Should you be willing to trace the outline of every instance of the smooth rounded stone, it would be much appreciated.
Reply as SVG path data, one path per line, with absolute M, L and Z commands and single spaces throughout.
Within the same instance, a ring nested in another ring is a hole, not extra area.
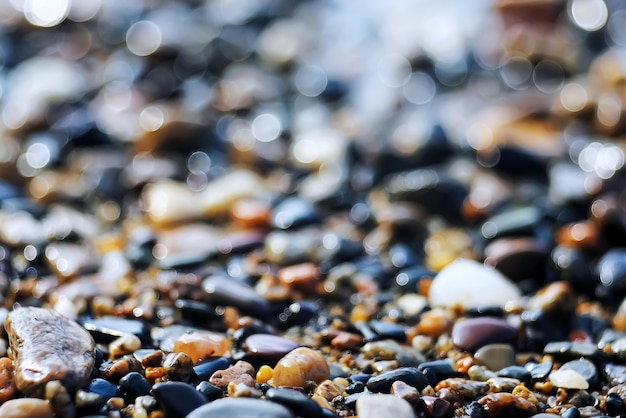
M 478 317 L 457 321 L 454 326 L 451 335 L 453 344 L 460 349 L 470 351 L 475 351 L 484 346 L 490 344 L 500 343 L 507 344 L 513 344 L 517 341 L 518 335 L 518 330 L 503 319 L 488 317 Z
M 572 359 L 582 357 L 598 360 L 604 359 L 606 356 L 604 352 L 598 348 L 596 344 L 589 342 L 554 341 L 547 344 L 543 349 L 543 353 L 555 356 L 556 357 L 567 358 Z
M 221 357 L 216 359 L 202 363 L 197 365 L 193 368 L 194 372 L 198 379 L 203 380 L 208 380 L 212 374 L 219 370 L 223 370 L 229 367 L 230 363 L 228 359 L 224 357 Z
M 621 337 L 611 343 L 611 347 L 612 351 L 616 356 L 622 360 L 626 359 L 626 337 Z
M 614 386 L 626 384 L 626 366 L 610 363 L 606 363 L 604 367 L 603 371 L 610 384 Z
M 490 388 L 490 392 L 512 392 L 516 387 L 520 385 L 521 382 L 517 379 L 504 377 L 492 377 L 486 381 Z
M 557 387 L 568 389 L 589 389 L 589 384 L 585 378 L 578 372 L 574 370 L 564 370 L 560 369 L 552 372 L 549 376 L 549 380 Z
M 195 409 L 207 403 L 206 397 L 192 386 L 186 383 L 178 382 L 164 382 L 155 384 L 152 388 L 152 394 L 168 417 L 175 418 L 184 418 Z
M 224 390 L 228 388 L 229 383 L 233 383 L 238 384 L 242 383 L 253 388 L 255 384 L 255 372 L 254 367 L 249 363 L 241 360 L 238 361 L 232 366 L 226 369 L 216 371 L 209 379 L 209 383 L 221 388 Z
M 453 367 L 451 362 L 447 360 L 434 360 L 427 362 L 423 362 L 417 367 L 418 371 L 422 372 L 428 379 L 430 385 L 433 386 L 439 381 L 447 378 L 460 376 L 459 374 Z
M 561 416 L 561 415 L 550 413 L 539 413 L 531 416 L 530 418 L 560 418 Z
M 562 418 L 579 418 L 581 417 L 581 413 L 578 407 L 572 406 L 564 411 L 561 415 Z
M 382 416 L 392 416 L 395 418 L 414 418 L 415 416 L 413 409 L 409 403 L 405 400 L 392 395 L 382 394 L 370 394 L 365 396 L 361 396 L 356 402 L 356 411 L 359 418 L 379 418 Z
M 93 410 L 101 407 L 105 405 L 107 401 L 102 396 L 95 393 L 78 390 L 76 393 L 74 402 L 77 409 L 81 410 Z
M 229 340 L 223 334 L 207 331 L 194 331 L 182 335 L 177 339 L 174 345 L 174 352 L 179 353 L 185 353 L 190 356 L 193 362 L 196 363 L 203 359 L 218 356 L 222 356 L 229 352 L 230 344 Z
M 419 289 L 419 283 L 424 279 L 431 279 L 437 274 L 424 266 L 418 265 L 420 266 L 413 266 L 402 269 L 401 271 L 397 273 L 394 279 L 394 287 L 408 294 L 416 293 Z
M 270 401 L 280 404 L 290 409 L 293 413 L 302 418 L 322 418 L 323 416 L 322 409 L 320 405 L 308 396 L 301 392 L 293 389 L 280 389 L 270 388 L 265 393 L 265 398 Z
M 143 375 L 138 372 L 131 372 L 126 375 L 120 379 L 119 384 L 120 391 L 126 393 L 134 398 L 140 396 L 149 395 L 151 388 L 151 384 Z
M 80 318 L 79 323 L 87 330 L 88 330 L 96 342 L 108 344 L 125 335 L 130 334 L 137 336 L 144 343 L 150 341 L 149 331 L 146 327 L 145 323 L 139 320 L 121 318 L 109 316 L 105 316 L 97 318 Z
M 429 383 L 425 375 L 413 367 L 401 367 L 394 370 L 388 371 L 372 377 L 367 381 L 366 386 L 371 392 L 380 392 L 389 393 L 393 382 L 397 381 L 401 381 L 409 385 L 414 387 L 421 392 Z
M 283 386 L 304 387 L 307 381 L 313 381 L 319 384 L 330 377 L 330 368 L 324 356 L 319 352 L 306 347 L 300 347 L 293 350 L 280 359 L 275 366 L 273 372 L 273 386 L 278 387 Z
M 366 359 L 393 360 L 397 360 L 399 365 L 402 367 L 416 367 L 425 361 L 425 357 L 415 349 L 399 343 L 393 340 L 381 340 L 367 343 L 361 347 L 361 352 Z
M 179 353 L 170 353 L 163 359 L 163 370 L 170 380 L 173 380 L 187 382 L 191 380 L 194 376 L 193 366 L 193 362 L 190 356 L 183 352 Z
M 317 229 L 307 228 L 286 231 L 280 230 L 273 231 L 267 234 L 264 245 L 264 251 L 269 261 L 282 265 L 287 265 L 310 260 L 313 253 L 322 245 L 323 233 Z
M 489 386 L 487 383 L 463 378 L 449 378 L 441 381 L 436 385 L 435 390 L 438 391 L 445 388 L 449 389 L 461 396 L 467 398 L 473 398 L 484 394 L 488 392 Z
M 217 306 L 232 306 L 238 309 L 244 314 L 259 318 L 264 318 L 269 313 L 269 305 L 267 301 L 252 288 L 234 280 L 219 276 L 211 276 L 202 281 L 202 287 L 206 293 L 204 295 L 208 303 Z
M 296 418 L 296 415 L 283 405 L 276 403 L 258 399 L 246 398 L 223 398 L 211 402 L 196 409 L 186 416 L 186 418 L 266 418 L 270 417 L 275 418 Z
M 528 279 L 538 279 L 545 275 L 549 254 L 547 249 L 538 239 L 522 237 L 523 238 L 502 238 L 494 241 L 485 247 L 484 253 L 485 257 L 485 265 L 492 266 L 502 273 L 508 278 L 516 282 Z
M 491 378 L 496 377 L 496 373 L 483 366 L 474 364 L 468 369 L 467 374 L 472 380 L 480 381 L 483 382 L 488 380 Z
M 433 418 L 451 418 L 454 414 L 454 407 L 447 400 L 432 396 L 422 396 L 420 399 L 421 409 L 426 412 L 427 416 Z
M 534 231 L 541 222 L 544 216 L 543 211 L 538 207 L 532 206 L 526 207 L 517 207 L 509 209 L 490 218 L 481 225 L 481 232 L 484 238 L 489 239 L 493 239 L 501 237 L 516 235 L 517 236 L 532 235 Z
M 560 371 L 567 370 L 573 370 L 577 372 L 588 382 L 591 387 L 595 386 L 599 381 L 598 372 L 596 367 L 594 363 L 586 359 L 582 358 L 581 359 L 573 360 L 563 364 L 561 366 L 559 369 Z
M 271 215 L 271 223 L 274 228 L 285 229 L 293 228 L 313 223 L 318 222 L 320 218 L 316 211 L 314 206 L 310 201 L 296 197 L 288 197 L 276 205 L 273 209 Z
M 264 188 L 261 178 L 252 171 L 241 169 L 223 175 L 209 182 L 201 192 L 195 192 L 188 188 L 186 183 L 180 183 L 169 180 L 163 180 L 152 183 L 143 190 L 142 197 L 145 204 L 145 210 L 150 220 L 157 224 L 168 224 L 182 221 L 226 215 L 235 202 L 252 196 Z
M 266 358 L 274 358 L 278 359 L 293 350 L 299 347 L 299 344 L 288 338 L 280 336 L 268 334 L 254 334 L 247 337 L 243 343 L 243 347 L 246 353 L 251 357 Z
M 506 377 L 516 379 L 522 382 L 530 383 L 532 376 L 530 371 L 525 368 L 521 366 L 512 365 L 507 367 L 506 367 L 496 371 L 497 376 L 502 377 Z
M 476 261 L 465 259 L 458 259 L 448 265 L 435 276 L 429 289 L 429 303 L 433 306 L 451 307 L 458 306 L 468 309 L 489 306 L 503 307 L 508 301 L 517 300 L 521 297 L 521 293 L 517 286 L 496 270 Z
M 68 319 L 55 311 L 32 307 L 22 307 L 9 313 L 5 321 L 5 325 L 10 345 L 15 361 L 15 380 L 16 386 L 20 392 L 33 396 L 43 396 L 46 383 L 53 380 L 60 380 L 67 389 L 72 392 L 88 384 L 95 361 L 95 345 L 93 339 L 89 333 L 74 321 Z
M 92 380 L 88 387 L 87 386 L 86 391 L 102 396 L 105 401 L 113 397 L 118 396 L 118 390 L 117 386 L 105 379 L 97 378 Z
M 568 282 L 562 281 L 551 283 L 538 291 L 528 300 L 527 307 L 528 310 L 534 310 L 551 313 L 566 315 L 573 315 L 577 304 L 576 296 Z
M 20 399 L 13 399 L 6 402 L 0 406 L 0 416 L 4 418 L 54 418 L 55 414 L 49 401 L 40 399 L 30 398 L 22 398 Z
M 369 322 L 369 325 L 373 331 L 377 334 L 380 339 L 391 339 L 401 341 L 406 341 L 406 331 L 405 327 L 399 324 L 392 323 L 374 320 Z
M 486 417 L 493 418 L 505 416 L 514 416 L 516 410 L 517 410 L 528 415 L 537 413 L 537 407 L 529 401 L 523 398 L 518 397 L 506 392 L 499 393 L 489 393 L 477 401 L 484 406 Z
M 599 259 L 596 267 L 596 271 L 602 285 L 609 289 L 609 292 L 613 295 L 619 295 L 620 299 L 626 292 L 626 248 L 615 248 L 608 251 Z
M 211 401 L 219 398 L 223 396 L 224 391 L 220 388 L 212 384 L 207 381 L 202 381 L 196 386 L 196 390 L 203 395 L 206 399 Z
M 13 362 L 10 358 L 6 357 L 2 357 L 0 360 L 0 403 L 6 402 L 8 400 L 14 398 L 17 390 L 15 384 Z
M 515 364 L 515 352 L 512 345 L 508 344 L 489 344 L 480 348 L 475 352 L 474 357 L 475 361 L 479 364 L 481 364 L 493 371 L 499 370 Z
M 408 402 L 412 405 L 416 405 L 420 398 L 420 394 L 416 388 L 401 381 L 395 381 L 392 385 L 390 393 Z M 360 384 L 360 390 L 351 392 L 356 393 L 364 391 L 365 385 L 361 382 L 356 382 L 352 385 Z M 346 392 L 349 390 L 346 388 Z

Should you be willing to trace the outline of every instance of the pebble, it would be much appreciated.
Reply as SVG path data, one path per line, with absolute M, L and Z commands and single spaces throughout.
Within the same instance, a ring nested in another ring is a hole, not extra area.
M 454 325 L 451 336 L 454 345 L 463 350 L 474 351 L 488 344 L 501 343 L 515 343 L 518 337 L 518 330 L 503 319 L 488 317 L 479 317 L 477 318 L 472 318 L 459 321 Z
M 148 395 L 150 392 L 152 386 L 148 380 L 144 376 L 138 372 L 131 372 L 123 376 L 119 381 L 119 387 L 120 391 L 132 397 L 133 399 L 140 396 Z
M 524 366 L 530 373 L 533 380 L 545 380 L 552 371 L 554 365 L 553 362 L 547 361 L 539 364 L 533 363 L 529 363 Z
M 517 286 L 496 270 L 481 263 L 467 259 L 457 259 L 442 270 L 434 277 L 428 294 L 429 302 L 432 306 L 450 307 L 459 306 L 468 309 L 489 306 L 503 307 L 508 301 L 515 301 L 520 298 L 521 293 Z
M 136 335 L 132 334 L 125 334 L 115 340 L 109 344 L 109 353 L 114 357 L 118 357 L 127 354 L 131 354 L 135 352 L 141 348 L 141 341 Z
M 234 280 L 219 276 L 211 276 L 202 281 L 202 287 L 206 293 L 206 301 L 215 306 L 233 306 L 240 310 L 243 314 L 250 315 L 254 317 L 262 318 L 266 316 L 269 309 L 269 305 L 267 301 L 252 288 Z
M 420 398 L 419 391 L 414 387 L 402 381 L 399 380 L 394 382 L 393 383 L 390 390 L 391 394 L 403 399 L 413 406 L 416 406 Z M 363 382 L 354 382 L 361 385 L 361 390 L 353 392 L 354 393 L 361 392 L 364 388 Z M 345 389 L 348 391 L 348 388 Z
M 180 353 L 170 353 L 163 359 L 163 369 L 165 374 L 172 380 L 187 382 L 191 380 L 194 377 L 193 362 L 190 356 L 182 352 Z
M 559 371 L 569 370 L 573 370 L 580 374 L 588 383 L 592 387 L 596 385 L 599 381 L 597 369 L 594 363 L 584 358 L 579 359 L 570 361 L 561 365 Z
M 132 319 L 128 319 L 110 316 L 104 316 L 97 318 L 81 318 L 79 321 L 84 328 L 89 331 L 96 342 L 108 344 L 115 340 L 128 334 L 136 335 L 142 342 L 149 338 L 149 331 L 143 321 Z
M 212 384 L 207 381 L 202 381 L 196 386 L 196 390 L 202 394 L 207 400 L 212 401 L 219 398 L 223 396 L 224 390 Z
M 454 414 L 454 408 L 449 402 L 444 399 L 432 396 L 422 396 L 420 399 L 421 409 L 425 411 L 428 416 L 432 418 L 451 418 Z
M 111 398 L 117 396 L 118 392 L 117 386 L 107 380 L 101 378 L 93 379 L 86 389 L 88 392 L 96 394 L 102 397 L 106 401 Z
M 502 393 L 495 393 L 486 395 L 478 400 L 479 403 L 484 406 L 485 414 L 488 417 L 497 417 L 511 415 L 522 412 L 527 415 L 535 414 L 537 410 L 536 406 L 528 400 L 517 397 L 509 393 L 504 392 Z
M 513 365 L 506 367 L 496 371 L 496 374 L 501 377 L 513 378 L 526 383 L 530 383 L 532 375 L 530 371 L 525 368 L 521 366 Z
M 535 280 L 543 276 L 546 271 L 549 255 L 545 246 L 537 239 L 525 237 L 518 237 L 514 238 L 502 238 L 493 241 L 486 246 L 484 251 L 485 259 L 484 264 L 495 268 L 511 280 L 515 282 L 530 279 Z
M 3 403 L 0 407 L 0 415 L 4 418 L 54 418 L 55 414 L 49 401 L 40 399 L 30 398 L 21 398 L 19 399 L 13 399 Z
M 610 363 L 604 364 L 604 373 L 610 384 L 614 386 L 617 385 L 626 384 L 626 366 Z
M 428 385 L 428 381 L 426 377 L 423 373 L 412 367 L 401 367 L 394 370 L 388 371 L 369 378 L 366 384 L 367 388 L 372 392 L 380 392 L 389 393 L 394 381 L 401 381 L 416 388 L 420 392 Z
M 367 343 L 361 347 L 361 351 L 366 359 L 391 360 L 397 360 L 400 366 L 409 366 L 416 367 L 425 361 L 424 356 L 416 350 L 393 340 L 381 340 Z
M 154 385 L 150 391 L 168 417 L 175 418 L 184 418 L 195 409 L 207 403 L 206 396 L 188 384 L 180 382 L 162 382 Z
M 192 411 L 186 418 L 265 418 L 269 417 L 276 418 L 295 418 L 296 416 L 286 407 L 277 403 L 269 402 L 257 399 L 245 398 L 223 398 L 211 402 Z
M 475 363 L 481 364 L 487 367 L 491 370 L 496 371 L 515 364 L 515 352 L 512 345 L 508 344 L 487 344 L 477 350 L 474 354 Z
M 330 369 L 326 360 L 319 352 L 306 347 L 300 347 L 291 351 L 279 360 L 274 368 L 273 377 L 273 386 L 278 387 L 283 386 L 304 387 L 307 381 L 312 381 L 320 383 L 330 377 Z
M 175 341 L 174 348 L 174 352 L 179 353 L 184 353 L 190 356 L 194 363 L 198 363 L 202 359 L 213 357 L 222 356 L 229 352 L 230 344 L 226 337 L 218 333 L 207 331 L 193 331 L 182 335 Z
M 232 366 L 225 369 L 216 371 L 209 379 L 209 383 L 210 383 L 225 390 L 230 382 L 237 384 L 242 383 L 253 388 L 255 384 L 255 372 L 254 368 L 250 363 L 240 360 Z M 274 377 L 276 374 L 274 370 Z
M 436 391 L 446 388 L 451 390 L 461 396 L 467 398 L 473 398 L 487 393 L 489 389 L 489 385 L 485 382 L 475 381 L 463 378 L 448 378 L 439 382 L 435 388 Z
M 14 372 L 13 362 L 8 357 L 0 358 L 0 404 L 5 402 L 11 399 L 15 396 L 16 390 Z
M 411 406 L 407 401 L 392 395 L 380 394 L 374 394 L 360 397 L 356 402 L 356 411 L 359 418 L 378 418 L 382 416 L 390 415 L 399 418 L 414 418 L 415 415 Z
M 581 374 L 576 371 L 572 369 L 568 369 L 564 370 L 560 369 L 552 372 L 549 376 L 549 380 L 557 387 L 568 389 L 589 389 L 589 384 L 585 378 Z
M 52 380 L 61 380 L 70 392 L 86 386 L 90 379 L 91 371 L 95 361 L 94 343 L 89 333 L 75 322 L 64 317 L 54 311 L 31 307 L 25 307 L 12 311 L 7 317 L 5 324 L 12 352 L 15 358 L 15 384 L 19 391 L 25 394 L 43 396 L 45 384 Z
M 313 400 L 310 397 L 299 391 L 291 389 L 280 389 L 270 388 L 265 393 L 265 398 L 271 401 L 282 405 L 288 408 L 296 415 L 302 418 L 322 418 L 323 414 L 321 406 Z
M 287 229 L 294 228 L 317 222 L 319 218 L 312 203 L 310 201 L 296 197 L 288 197 L 276 205 L 273 209 L 271 215 L 271 224 L 275 227 L 281 229 Z
M 199 380 L 208 380 L 212 374 L 219 370 L 223 370 L 229 367 L 230 363 L 228 359 L 224 357 L 221 357 L 216 359 L 200 363 L 193 368 L 195 374 Z
M 253 334 L 246 338 L 243 344 L 244 349 L 249 356 L 261 358 L 279 359 L 291 351 L 299 347 L 299 344 L 288 338 L 269 334 Z
M 495 393 L 500 392 L 512 392 L 515 388 L 519 386 L 521 382 L 517 379 L 505 377 L 492 377 L 485 382 L 490 386 L 490 391 Z

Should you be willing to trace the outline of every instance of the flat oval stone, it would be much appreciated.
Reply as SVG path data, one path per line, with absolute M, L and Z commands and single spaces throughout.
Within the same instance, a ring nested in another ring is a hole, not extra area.
M 359 397 L 356 402 L 356 411 L 359 418 L 379 418 L 383 416 L 392 416 L 395 418 L 414 418 L 415 416 L 413 409 L 407 401 L 393 395 L 381 394 L 370 394 L 368 395 Z
M 493 371 L 499 370 L 508 366 L 515 364 L 515 353 L 513 347 L 509 344 L 488 344 L 478 349 L 474 355 L 474 358 L 478 363 L 483 365 Z
M 265 394 L 265 398 L 270 401 L 280 404 L 290 409 L 295 414 L 302 418 L 323 418 L 322 409 L 320 405 L 308 396 L 301 392 L 291 389 L 281 389 L 269 388 Z
M 282 405 L 275 403 L 257 399 L 247 398 L 222 398 L 209 403 L 194 410 L 186 418 L 265 418 L 269 417 L 276 418 L 295 418 L 296 416 L 289 409 Z
M 568 389 L 589 389 L 589 384 L 581 374 L 574 370 L 560 370 L 560 369 L 551 373 L 549 376 L 550 381 L 557 387 Z
M 255 357 L 264 357 L 279 358 L 285 355 L 291 351 L 299 347 L 299 344 L 290 339 L 284 337 L 268 334 L 253 334 L 246 338 L 244 345 L 244 349 L 248 355 Z
M 521 294 L 520 290 L 500 272 L 479 262 L 466 259 L 458 259 L 448 265 L 435 276 L 431 285 L 429 293 L 429 301 L 432 306 L 441 306 L 445 307 L 460 306 L 467 309 L 491 306 L 503 307 L 508 301 L 520 299 Z
M 183 418 L 195 409 L 207 403 L 205 396 L 189 384 L 181 382 L 162 382 L 154 385 L 152 389 L 152 393 L 155 398 L 168 417 L 177 418 Z
M 240 310 L 242 313 L 256 317 L 263 317 L 267 314 L 269 307 L 269 303 L 252 288 L 234 280 L 218 276 L 214 276 L 203 280 L 202 285 L 208 302 L 214 305 L 226 305 L 233 306 Z
M 489 317 L 478 317 L 457 322 L 454 327 L 451 335 L 453 344 L 463 350 L 474 351 L 488 344 L 499 343 L 504 343 L 513 344 L 517 341 L 518 330 L 507 322 L 501 319 Z
M 426 377 L 423 373 L 412 367 L 400 367 L 400 368 L 379 374 L 379 375 L 371 377 L 366 384 L 367 388 L 372 392 L 383 392 L 388 393 L 394 381 L 401 381 L 414 387 L 420 391 L 424 389 L 429 383 Z
M 75 322 L 52 310 L 32 307 L 23 307 L 10 312 L 5 321 L 5 326 L 15 361 L 15 376 L 17 389 L 26 395 L 43 397 L 46 383 L 53 380 L 60 380 L 67 389 L 72 392 L 88 384 L 95 361 L 95 347 L 93 339 L 87 331 Z

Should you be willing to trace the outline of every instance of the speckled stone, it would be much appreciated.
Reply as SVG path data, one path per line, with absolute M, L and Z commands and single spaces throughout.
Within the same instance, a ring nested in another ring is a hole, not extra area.
M 521 293 L 517 286 L 496 270 L 476 261 L 464 259 L 458 259 L 441 270 L 435 277 L 429 290 L 429 302 L 433 306 L 451 307 L 457 305 L 466 309 L 490 306 L 503 307 L 508 301 L 520 299 Z
M 192 411 L 186 418 L 266 418 L 270 417 L 275 418 L 295 418 L 295 415 L 287 408 L 279 404 L 263 400 L 247 398 L 223 398 L 211 402 Z
M 474 355 L 474 358 L 477 363 L 485 366 L 491 370 L 496 371 L 511 365 L 515 364 L 515 352 L 512 345 L 508 344 L 488 344 L 478 349 Z
M 501 343 L 515 343 L 518 335 L 518 330 L 503 319 L 488 317 L 478 317 L 459 321 L 455 324 L 451 335 L 454 345 L 463 350 L 474 351 L 488 344 Z
M 360 397 L 356 402 L 356 411 L 359 418 L 379 418 L 382 416 L 392 416 L 395 418 L 414 418 L 414 413 L 410 404 L 405 400 L 392 395 L 378 394 L 372 394 L 370 395 Z
M 478 402 L 484 406 L 486 417 L 492 417 L 515 416 L 517 410 L 518 411 L 529 415 L 537 412 L 537 407 L 529 401 L 506 392 L 502 392 L 500 393 L 494 393 L 486 395 L 479 400 Z
M 254 368 L 250 363 L 240 360 L 232 366 L 226 369 L 217 371 L 210 377 L 209 382 L 214 385 L 223 389 L 228 387 L 229 383 L 233 383 L 237 384 L 242 383 L 253 387 L 255 384 L 255 372 Z
M 68 390 L 73 391 L 88 384 L 95 360 L 94 341 L 87 331 L 75 322 L 66 318 L 55 311 L 31 307 L 24 307 L 13 311 L 6 317 L 5 326 L 12 351 L 15 358 L 15 382 L 18 389 L 24 394 L 36 396 L 43 396 L 45 384 L 52 380 L 61 380 Z

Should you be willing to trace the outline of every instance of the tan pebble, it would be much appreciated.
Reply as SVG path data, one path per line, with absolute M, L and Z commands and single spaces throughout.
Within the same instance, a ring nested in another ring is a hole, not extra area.
M 2 357 L 4 358 L 0 358 L 0 403 L 3 403 L 13 398 L 14 398 L 16 390 L 14 379 L 14 369 L 12 360 L 6 357 Z
M 536 310 L 550 312 L 558 312 L 566 314 L 573 314 L 576 308 L 577 302 L 576 297 L 570 285 L 564 281 L 559 281 L 550 284 L 539 290 L 528 302 L 527 310 Z
M 529 390 L 526 386 L 522 385 L 518 385 L 513 389 L 512 394 L 513 395 L 517 397 L 525 399 L 532 403 L 536 406 L 539 406 L 539 401 L 533 392 Z
M 318 267 L 312 263 L 304 263 L 281 268 L 277 273 L 277 277 L 281 283 L 288 286 L 308 293 L 312 293 L 316 290 L 317 284 L 320 274 Z
M 55 416 L 49 401 L 40 399 L 30 398 L 23 398 L 21 399 L 13 399 L 6 402 L 0 407 L 0 417 L 5 418 L 54 418 Z
M 216 356 L 221 356 L 225 355 L 230 347 L 230 343 L 223 335 L 207 331 L 194 331 L 180 336 L 176 341 L 174 347 L 174 352 L 183 352 L 189 355 L 192 359 L 195 364 L 205 358 Z
M 433 338 L 437 338 L 441 335 L 451 330 L 453 323 L 449 311 L 437 308 L 435 308 L 422 314 L 420 318 L 417 328 L 418 333 Z
M 333 381 L 329 380 L 325 380 L 319 384 L 314 391 L 314 395 L 318 396 L 328 401 L 332 401 L 335 397 L 341 395 L 343 391 L 343 388 Z
M 315 394 L 311 396 L 311 399 L 315 401 L 318 405 L 325 409 L 327 409 L 333 412 L 335 412 L 335 407 L 325 398 L 321 396 Z
M 255 372 L 254 368 L 250 363 L 240 360 L 232 366 L 224 370 L 218 370 L 210 377 L 209 381 L 210 383 L 223 389 L 227 389 L 230 382 L 237 384 L 242 383 L 248 386 L 254 387 L 256 382 L 255 379 Z
M 552 382 L 551 381 L 548 381 L 544 382 L 536 382 L 534 386 L 535 391 L 536 390 L 547 394 L 551 392 L 554 386 Z
M 75 409 L 72 400 L 65 387 L 57 380 L 48 382 L 45 387 L 45 398 L 49 401 L 51 406 L 57 417 L 72 418 L 75 416 Z
M 115 358 L 124 355 L 133 353 L 141 348 L 141 340 L 136 335 L 132 334 L 124 334 L 109 344 L 109 352 L 111 356 Z
M 300 347 L 293 350 L 280 359 L 274 368 L 273 383 L 275 387 L 286 386 L 304 387 L 307 381 L 312 381 L 319 383 L 330 377 L 330 369 L 325 359 L 321 353 L 306 347 Z
M 125 404 L 124 399 L 120 397 L 113 397 L 108 400 L 106 404 L 109 409 L 115 410 L 119 410 L 123 408 L 124 408 Z
M 502 377 L 492 377 L 486 381 L 490 388 L 490 392 L 511 392 L 521 383 L 518 379 Z
M 411 341 L 411 346 L 418 351 L 423 354 L 427 352 L 431 348 L 433 344 L 433 338 L 423 335 L 416 335 Z
M 142 370 L 142 366 L 140 362 L 135 358 L 133 356 L 127 355 L 115 361 L 111 366 L 107 372 L 105 377 L 112 380 L 118 380 L 130 372 L 135 371 L 139 372 Z

